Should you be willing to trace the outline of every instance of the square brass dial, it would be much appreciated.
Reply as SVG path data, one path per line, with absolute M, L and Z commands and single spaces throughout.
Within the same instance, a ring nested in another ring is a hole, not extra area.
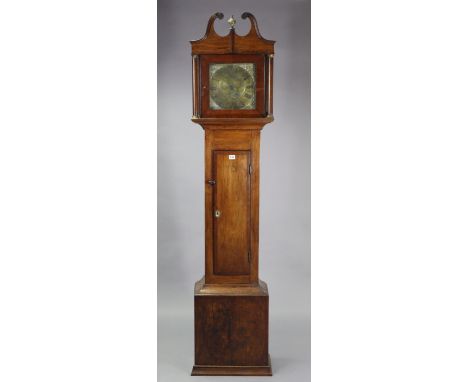
M 213 110 L 251 110 L 256 108 L 256 98 L 255 63 L 232 63 L 228 64 L 216 63 L 209 64 L 209 107 Z

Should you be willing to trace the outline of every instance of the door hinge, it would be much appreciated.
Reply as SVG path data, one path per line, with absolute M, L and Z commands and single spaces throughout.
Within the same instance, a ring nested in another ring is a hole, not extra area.
M 248 262 L 251 263 L 251 253 L 249 250 L 248 255 Z
M 249 175 L 252 174 L 253 168 L 252 170 L 252 166 L 253 165 L 249 164 Z

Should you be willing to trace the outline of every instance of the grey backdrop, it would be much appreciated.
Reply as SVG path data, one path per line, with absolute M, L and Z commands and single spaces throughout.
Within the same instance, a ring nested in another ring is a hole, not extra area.
M 193 284 L 204 274 L 204 173 L 203 152 L 204 133 L 201 127 L 190 121 L 192 109 L 190 40 L 200 38 L 204 35 L 208 18 L 217 11 L 224 12 L 225 19 L 216 21 L 215 30 L 224 35 L 229 30 L 226 21 L 232 13 L 237 19 L 236 31 L 244 35 L 250 26 L 249 22 L 240 18 L 241 13 L 247 10 L 256 16 L 262 36 L 276 41 L 274 71 L 274 122 L 263 129 L 261 139 L 260 232 L 260 278 L 268 283 L 270 295 L 270 351 L 274 375 L 272 379 L 278 381 L 310 381 L 310 2 L 299 0 L 216 1 L 210 0 L 158 0 L 158 377 L 160 381 L 194 381 L 190 374 L 193 363 Z M 196 380 L 214 381 L 220 377 L 196 377 Z M 239 381 L 238 377 L 223 377 L 227 381 Z M 247 377 L 243 380 L 266 380 L 262 378 Z

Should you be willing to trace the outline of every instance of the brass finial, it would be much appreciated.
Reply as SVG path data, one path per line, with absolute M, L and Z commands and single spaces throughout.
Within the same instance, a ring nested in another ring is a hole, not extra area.
M 227 20 L 227 21 L 231 28 L 232 29 L 234 29 L 234 25 L 236 24 L 236 21 L 233 15 Z

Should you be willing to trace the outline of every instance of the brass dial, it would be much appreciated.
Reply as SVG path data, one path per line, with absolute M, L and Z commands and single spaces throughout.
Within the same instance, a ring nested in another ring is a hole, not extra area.
M 255 71 L 255 64 L 251 63 L 235 63 L 231 64 L 211 64 L 210 67 L 209 89 L 210 101 L 210 109 L 226 110 L 255 109 L 256 105 Z

